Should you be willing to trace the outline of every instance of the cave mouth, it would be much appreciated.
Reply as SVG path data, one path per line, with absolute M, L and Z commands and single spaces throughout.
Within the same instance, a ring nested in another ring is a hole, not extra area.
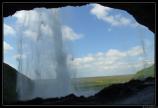
M 126 11 L 134 16 L 137 21 L 141 24 L 146 26 L 147 27 L 153 32 L 155 33 L 155 21 L 156 23 L 155 16 L 155 4 L 157 3 L 153 2 L 141 3 L 140 2 L 130 3 L 124 2 L 120 3 L 112 2 L 95 2 L 103 6 L 111 7 L 112 8 L 121 9 Z M 69 6 L 82 6 L 91 3 L 83 2 L 73 2 L 57 3 L 52 2 L 48 3 L 47 2 L 29 3 L 19 3 L 21 2 L 15 3 L 6 2 L 4 3 L 3 4 L 3 17 L 6 17 L 12 15 L 17 11 L 24 10 L 31 10 L 35 8 L 45 7 L 46 8 L 57 8 Z M 143 12 L 145 11 L 146 13 Z
M 20 74 L 17 79 L 18 91 L 20 95 L 20 100 L 24 100 L 31 99 L 37 97 L 48 98 L 53 97 L 58 97 L 65 96 L 71 93 L 76 93 L 73 91 L 78 90 L 79 92 L 83 91 L 83 94 L 77 93 L 76 95 L 81 95 L 88 96 L 93 95 L 100 90 L 105 87 L 104 83 L 111 80 L 112 75 L 114 79 L 113 83 L 123 83 L 128 81 L 132 79 L 134 74 L 140 70 L 148 68 L 154 64 L 154 38 L 153 34 L 147 28 L 143 26 L 138 24 L 129 14 L 124 11 L 119 10 L 107 7 L 97 4 L 90 4 L 80 7 L 63 7 L 62 15 L 58 13 L 61 10 L 55 9 L 36 8 L 28 11 L 23 10 L 21 11 L 17 11 L 12 17 L 16 18 L 17 23 L 17 27 L 12 27 L 15 28 L 18 35 L 16 39 L 17 49 L 18 54 L 14 55 L 14 57 L 18 63 L 17 70 L 21 73 L 25 75 L 33 81 L 35 85 L 31 86 L 29 81 L 23 79 Z M 82 22 L 88 23 L 83 26 L 80 22 L 76 23 L 75 21 L 79 16 Z M 85 32 L 90 30 L 94 31 L 95 36 L 92 37 L 93 34 Z M 84 12 L 84 10 L 87 11 L 80 16 L 74 13 Z M 95 24 L 85 27 L 84 26 L 95 22 Z M 123 36 L 115 37 L 119 34 L 116 33 L 121 33 Z M 125 29 L 131 33 L 128 37 L 129 33 L 121 29 Z M 103 29 L 105 25 L 106 31 L 104 34 Z M 70 24 L 73 19 L 75 24 Z M 121 76 L 123 81 L 118 81 Z M 6 41 L 4 46 L 9 45 Z M 9 28 L 8 25 L 4 25 L 4 27 Z M 104 48 L 105 46 L 111 46 L 105 49 Z M 146 77 L 143 73 L 142 78 Z M 89 15 L 92 18 L 89 21 Z M 108 40 L 108 41 L 104 42 L 101 40 Z M 88 15 L 86 13 L 89 8 Z M 136 27 L 135 31 L 132 27 Z M 96 30 L 96 28 L 100 28 L 100 30 Z M 86 72 L 91 74 L 83 74 Z M 106 35 L 111 35 L 107 38 Z M 131 38 L 132 35 L 137 35 Z M 84 40 L 84 37 L 89 38 Z M 13 49 L 10 45 L 10 50 Z M 105 35 L 99 37 L 98 35 Z M 116 14 L 120 11 L 120 14 Z M 13 23 L 15 19 L 12 19 Z M 91 23 L 86 22 L 91 21 Z M 127 29 L 128 27 L 132 29 Z M 84 29 L 89 29 L 85 31 Z M 109 43 L 109 38 L 111 41 Z M 84 51 L 85 48 L 87 52 Z M 98 80 L 93 80 L 98 78 Z M 113 32 L 117 32 L 113 34 Z M 87 83 L 87 85 L 83 84 Z

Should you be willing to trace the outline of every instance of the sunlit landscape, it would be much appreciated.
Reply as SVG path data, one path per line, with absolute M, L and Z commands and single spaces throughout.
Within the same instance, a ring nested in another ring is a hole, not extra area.
M 73 94 L 78 97 L 82 96 L 87 97 L 100 95 L 101 91 L 115 84 L 127 84 L 131 81 L 139 80 L 143 82 L 146 78 L 155 78 L 155 66 L 154 62 L 155 56 L 155 42 L 154 33 L 152 32 L 146 27 L 140 24 L 126 11 L 103 6 L 99 4 L 89 4 L 79 7 L 68 6 L 60 8 L 54 8 L 50 9 L 42 8 L 35 8 L 32 10 L 24 10 L 18 11 L 13 15 L 4 18 L 3 27 L 3 34 L 4 42 L 3 40 L 4 69 L 5 77 L 10 80 L 4 80 L 5 96 L 5 101 L 25 101 L 37 98 L 47 99 L 48 98 L 59 98 Z M 12 92 L 7 89 L 12 85 Z M 144 86 L 138 81 L 138 86 L 140 83 L 140 88 Z M 121 103 L 126 101 L 120 101 Z

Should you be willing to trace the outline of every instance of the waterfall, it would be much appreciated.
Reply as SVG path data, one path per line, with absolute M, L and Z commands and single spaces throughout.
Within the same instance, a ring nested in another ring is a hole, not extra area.
M 17 76 L 17 90 L 19 98 L 19 100 L 25 100 L 37 97 L 47 98 L 50 97 L 59 97 L 67 95 L 72 91 L 71 84 L 70 86 L 71 81 L 69 73 L 69 69 L 66 62 L 67 54 L 65 50 L 64 49 L 64 44 L 61 29 L 62 25 L 61 24 L 58 10 L 54 9 L 46 10 L 48 9 L 43 9 L 39 11 L 38 9 L 29 11 L 26 11 L 23 17 L 25 17 L 22 23 L 24 24 L 19 24 L 19 28 L 23 28 L 23 31 L 19 31 L 18 40 L 17 42 L 18 46 L 18 52 L 19 56 L 17 60 L 18 60 L 18 71 L 32 79 L 33 86 L 30 86 L 29 80 L 25 80 L 20 77 L 22 76 Z M 34 17 L 29 15 L 30 12 L 34 12 L 35 18 Z M 31 92 L 30 90 L 31 87 Z

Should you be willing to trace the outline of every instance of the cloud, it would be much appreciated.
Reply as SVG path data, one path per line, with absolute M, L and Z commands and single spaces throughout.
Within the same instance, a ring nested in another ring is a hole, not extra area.
M 17 24 L 21 24 L 25 27 L 28 27 L 33 29 L 38 23 L 40 21 L 40 17 L 39 13 L 35 10 L 31 10 L 27 11 L 28 10 L 21 10 L 23 11 L 18 11 L 12 16 L 15 17 L 17 20 Z
M 92 72 L 96 72 L 97 75 L 97 72 L 107 72 L 107 75 L 114 74 L 128 74 L 130 72 L 134 72 L 133 70 L 134 68 L 136 72 L 137 71 L 143 68 L 145 66 L 143 65 L 150 66 L 153 64 L 153 60 L 148 60 L 146 57 L 146 60 L 144 60 L 136 59 L 135 61 L 131 61 L 127 59 L 130 57 L 131 58 L 137 58 L 138 56 L 142 56 L 139 54 L 142 54 L 142 48 L 140 46 L 136 46 L 126 51 L 120 51 L 116 49 L 110 49 L 106 52 L 99 52 L 95 54 L 90 55 L 83 57 L 78 58 L 74 58 L 71 62 L 72 67 L 77 69 L 79 73 L 80 72 L 82 71 L 84 72 L 88 72 L 86 71 Z
M 4 41 L 3 43 L 4 53 L 8 52 L 9 50 L 13 50 L 13 47 L 11 45 Z
M 137 47 L 133 47 L 131 50 L 127 51 L 127 54 L 131 56 L 136 56 L 145 54 L 144 53 L 144 51 L 142 46 L 135 46 Z
M 3 27 L 4 25 L 3 31 L 4 29 L 4 36 L 11 36 L 15 34 L 15 30 L 10 26 L 4 23 L 4 24 Z
M 52 15 L 51 13 L 50 14 L 44 9 L 39 9 L 41 10 L 35 9 L 33 10 L 25 11 L 27 10 L 18 11 L 13 15 L 17 20 L 16 22 L 19 28 L 27 38 L 29 38 L 35 41 L 39 36 L 41 32 L 42 34 L 42 36 L 52 36 L 52 30 L 49 25 L 51 25 L 49 24 L 53 22 L 52 21 L 50 17 Z M 50 10 L 49 10 L 50 13 L 51 12 Z M 46 23 L 43 23 L 44 22 Z
M 54 35 L 53 31 L 49 25 L 47 24 L 42 24 L 41 26 L 41 30 L 44 36 L 45 35 L 50 37 Z
M 73 29 L 66 25 L 61 25 L 57 22 L 54 22 L 57 20 L 52 20 L 51 17 L 53 18 L 57 17 L 57 15 L 59 11 L 52 9 L 46 10 L 48 9 L 33 9 L 35 10 L 25 11 L 18 11 L 12 16 L 17 18 L 17 24 L 18 24 L 22 27 L 24 27 L 24 30 L 22 30 L 24 34 L 26 37 L 31 39 L 35 41 L 39 36 L 40 35 L 50 37 L 54 36 L 55 30 L 56 28 L 51 26 L 56 26 L 57 23 L 59 25 L 57 26 L 61 29 L 62 35 L 64 40 L 69 40 L 73 41 L 79 39 L 83 37 L 83 35 L 75 32 Z
M 25 36 L 35 41 L 37 39 L 38 35 L 37 33 L 32 31 L 33 30 L 27 30 L 23 32 L 24 36 Z
M 127 55 L 125 53 L 120 51 L 116 49 L 110 49 L 106 54 L 107 57 L 123 57 Z
M 38 37 L 40 32 L 50 33 L 46 31 L 47 28 L 41 23 L 43 18 L 43 15 L 38 12 L 38 11 L 34 9 L 34 10 L 25 11 L 27 10 L 18 11 L 12 16 L 15 17 L 17 20 L 16 19 L 17 27 L 19 30 L 20 31 L 22 31 L 23 35 L 28 38 L 33 39 L 31 40 L 36 41 Z
M 112 8 L 101 6 L 103 5 L 96 4 L 91 5 L 93 6 L 93 7 L 90 12 L 95 15 L 96 15 L 98 19 L 103 19 L 103 17 L 108 15 L 109 13 L 110 10 L 111 12 Z
M 13 57 L 14 59 L 19 60 L 20 58 L 25 59 L 26 57 L 26 55 L 24 54 L 15 54 Z
M 63 27 L 62 25 L 62 35 L 65 41 L 66 40 L 71 40 L 71 41 L 79 39 L 83 37 L 83 36 L 84 35 L 80 34 L 74 32 L 73 29 L 68 26 L 64 25 Z
M 108 23 L 112 25 L 113 26 L 122 26 L 133 25 L 137 25 L 135 24 L 131 21 L 132 20 L 128 18 L 123 16 L 120 14 L 110 15 L 110 12 L 114 9 L 107 7 L 105 7 L 99 4 L 93 4 L 92 7 L 93 7 L 90 11 L 91 14 L 95 15 L 98 19 Z

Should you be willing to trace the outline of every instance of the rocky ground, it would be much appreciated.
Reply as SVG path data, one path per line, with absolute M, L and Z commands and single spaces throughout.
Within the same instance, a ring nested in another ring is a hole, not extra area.
M 155 103 L 155 79 L 153 78 L 147 78 L 143 80 L 132 80 L 126 83 L 122 84 L 115 84 L 107 88 L 105 88 L 98 93 L 93 96 L 87 97 L 82 96 L 78 97 L 73 94 L 71 94 L 65 97 L 59 98 L 50 98 L 48 99 L 36 98 L 32 100 L 26 101 L 19 101 L 12 104 L 21 105 L 129 105 L 152 105 Z

